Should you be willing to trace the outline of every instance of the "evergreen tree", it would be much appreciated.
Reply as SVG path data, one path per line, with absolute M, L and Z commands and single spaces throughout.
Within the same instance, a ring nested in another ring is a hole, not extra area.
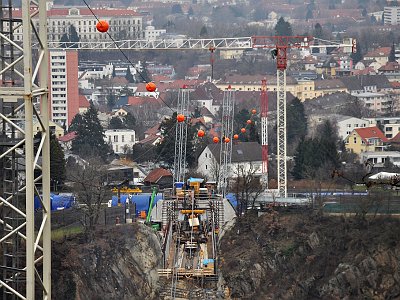
M 292 28 L 289 22 L 285 21 L 283 17 L 280 17 L 275 27 L 275 32 L 277 36 L 291 36 L 293 35 Z
M 124 127 L 124 125 L 122 121 L 119 117 L 115 116 L 114 117 L 110 119 L 109 125 L 109 129 L 123 129 Z
M 208 34 L 208 33 L 207 29 L 205 25 L 203 25 L 201 29 L 199 34 L 201 38 L 202 37 L 206 37 Z
M 82 114 L 76 114 L 73 118 L 69 127 L 68 130 L 69 133 L 75 131 L 77 131 L 77 129 L 79 126 L 83 126 L 83 118 Z
M 114 95 L 112 91 L 111 91 L 109 95 L 106 96 L 107 104 L 108 108 L 111 110 L 113 109 L 117 101 L 116 100 L 116 95 Z
M 362 60 L 363 58 L 361 50 L 361 47 L 359 46 L 357 46 L 356 51 L 356 53 L 351 53 L 350 57 L 352 58 L 354 64 L 355 64 Z
M 72 25 L 71 24 L 69 31 L 69 41 L 75 43 L 76 43 L 80 41 L 80 39 L 75 27 Z M 78 46 L 77 44 L 73 44 L 71 47 L 73 48 L 77 48 Z
M 171 167 L 172 167 L 174 163 L 175 143 L 175 130 L 177 113 L 174 113 L 171 118 L 163 120 L 160 126 L 161 134 L 163 138 L 162 142 L 156 146 L 156 152 L 162 161 Z
M 130 112 L 128 112 L 123 118 L 123 123 L 125 128 L 130 129 L 135 129 L 136 125 L 136 119 L 134 115 Z
M 141 71 L 136 73 L 136 82 L 151 82 L 151 77 L 147 69 L 147 63 L 145 62 L 144 61 L 142 65 L 142 69 Z
M 287 140 L 288 144 L 292 144 L 294 142 L 304 139 L 307 133 L 307 119 L 306 117 L 303 103 L 297 98 L 294 98 L 291 102 L 287 107 Z
M 393 42 L 390 53 L 388 59 L 389 62 L 396 62 L 395 51 L 395 46 L 394 42 Z
M 126 78 L 129 83 L 134 83 L 134 78 L 130 70 L 130 69 L 129 65 L 126 70 L 125 78 Z
M 89 157 L 98 155 L 104 158 L 111 150 L 104 140 L 104 132 L 97 115 L 97 110 L 91 102 L 89 109 L 84 113 L 81 123 L 77 124 L 76 128 L 77 136 L 72 143 L 72 152 L 79 155 L 83 157 Z
M 65 43 L 69 42 L 69 38 L 67 33 L 64 33 L 61 38 L 60 41 L 60 42 L 62 48 L 67 48 L 67 44 Z
M 322 38 L 323 36 L 323 30 L 321 25 L 319 24 L 321 23 L 317 23 L 314 27 L 314 29 L 313 36 L 317 38 Z
M 306 18 L 305 16 L 306 20 L 307 21 L 311 19 L 313 19 L 313 11 L 309 8 L 308 7 L 306 14 Z
M 54 191 L 58 190 L 60 185 L 62 185 L 66 178 L 66 162 L 64 157 L 64 153 L 61 146 L 55 136 L 51 134 L 50 141 L 50 179 L 52 183 L 52 187 Z

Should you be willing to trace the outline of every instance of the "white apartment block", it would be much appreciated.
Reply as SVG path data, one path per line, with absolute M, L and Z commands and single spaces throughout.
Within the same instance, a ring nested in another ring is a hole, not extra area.
M 146 27 L 144 31 L 144 39 L 147 40 L 152 41 L 150 40 L 155 40 L 161 36 L 161 35 L 166 34 L 166 29 L 155 29 L 155 27 L 153 26 L 146 26 Z
M 399 25 L 400 23 L 400 7 L 396 6 L 392 6 L 394 7 L 384 7 L 384 24 L 387 25 Z
M 382 93 L 368 92 L 364 92 L 356 95 L 355 96 L 359 99 L 363 101 L 366 107 L 376 112 L 382 112 L 380 113 L 389 112 L 392 106 L 393 102 L 393 100 L 389 97 L 391 96 Z
M 75 27 L 81 41 L 95 41 L 108 40 L 108 34 L 99 32 L 96 28 L 97 20 L 87 7 L 58 8 L 50 6 L 47 12 L 48 28 L 48 39 L 51 41 L 59 41 L 64 34 L 69 32 L 71 24 Z M 109 32 L 113 38 L 118 40 L 133 39 L 139 39 L 143 38 L 142 21 L 142 16 L 134 10 L 128 9 L 114 9 L 110 8 L 102 9 L 97 9 L 93 8 L 93 13 L 100 19 L 109 22 Z M 15 40 L 22 41 L 22 26 L 13 32 Z M 12 17 L 21 18 L 21 10 L 15 10 Z M 35 22 L 38 26 L 38 17 Z
M 105 141 L 112 146 L 113 151 L 118 154 L 122 154 L 132 150 L 132 146 L 136 143 L 136 134 L 134 130 L 128 129 L 110 129 L 105 131 Z
M 400 117 L 379 117 L 377 118 L 367 118 L 370 124 L 369 126 L 376 126 L 380 127 L 387 138 L 392 138 L 396 136 L 400 131 Z
M 338 136 L 343 140 L 356 128 L 360 128 L 369 127 L 369 123 L 368 120 L 366 120 L 358 118 L 346 116 L 342 116 L 337 118 L 337 122 Z

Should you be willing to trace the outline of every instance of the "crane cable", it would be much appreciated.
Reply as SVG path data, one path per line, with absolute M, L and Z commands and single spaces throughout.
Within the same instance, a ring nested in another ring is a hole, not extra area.
M 116 42 L 109 32 L 107 31 L 106 33 L 118 49 L 129 63 L 135 70 L 140 76 L 144 82 L 148 83 L 148 82 L 140 71 L 135 67 L 133 63 L 125 53 Z M 100 22 L 100 20 L 86 1 L 87 0 L 82 0 L 86 6 L 98 22 Z M 161 96 L 160 94 L 159 97 L 160 99 L 173 113 L 174 111 L 164 100 Z

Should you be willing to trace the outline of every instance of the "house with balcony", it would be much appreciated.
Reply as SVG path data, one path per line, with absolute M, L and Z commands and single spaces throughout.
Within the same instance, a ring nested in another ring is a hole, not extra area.
M 387 139 L 382 131 L 378 127 L 374 126 L 375 127 L 356 128 L 347 136 L 345 142 L 345 146 L 346 150 L 357 154 L 361 154 L 363 152 L 376 152 L 383 151 L 387 146 L 389 142 L 389 139 Z
M 360 154 L 360 161 L 361 163 L 365 163 L 367 161 L 371 161 L 369 162 L 373 163 L 374 167 L 383 167 L 387 160 L 388 160 L 394 165 L 398 167 L 400 167 L 400 152 L 398 151 L 384 151 L 382 152 L 364 152 Z

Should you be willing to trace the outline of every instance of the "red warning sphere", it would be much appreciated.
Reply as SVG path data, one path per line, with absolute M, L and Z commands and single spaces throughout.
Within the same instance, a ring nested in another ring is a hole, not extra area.
M 226 137 L 224 140 L 225 143 L 229 143 L 230 142 L 230 138 Z
M 109 25 L 107 21 L 103 20 L 99 20 L 99 21 L 96 25 L 96 27 L 99 32 L 103 32 L 103 33 L 108 31 L 109 27 Z
M 232 137 L 236 140 L 240 137 L 238 136 L 240 135 L 236 134 Z
M 185 121 L 185 116 L 182 114 L 178 114 L 177 116 L 177 120 L 178 122 L 182 122 Z
M 252 112 L 252 114 L 256 114 L 257 113 L 256 109 L 254 109 L 250 112 Z
M 250 124 L 253 122 L 251 120 L 246 120 L 248 121 L 245 123 Z
M 213 140 L 214 143 L 219 143 L 219 138 L 218 137 L 214 137 Z
M 241 132 L 244 133 L 246 132 L 246 129 L 245 128 L 241 128 Z
M 146 84 L 146 90 L 150 92 L 154 92 L 156 90 L 156 86 L 155 83 L 151 82 L 150 82 Z
M 198 137 L 204 137 L 205 133 L 203 130 L 198 130 L 198 135 L 197 133 Z

